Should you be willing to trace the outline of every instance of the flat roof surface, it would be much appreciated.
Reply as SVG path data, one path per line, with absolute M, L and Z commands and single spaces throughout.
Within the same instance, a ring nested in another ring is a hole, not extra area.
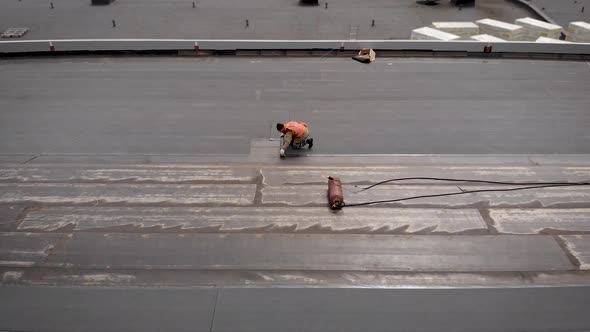
M 530 0 L 530 2 L 547 14 L 552 19 L 566 30 L 570 22 L 579 21 L 583 21 L 590 22 L 590 13 L 588 10 L 590 7 L 590 0 Z M 584 12 L 581 11 L 584 6 Z
M 296 119 L 308 122 L 316 142 L 315 152 L 325 154 L 381 154 L 418 153 L 427 154 L 548 153 L 557 154 L 590 153 L 590 114 L 587 110 L 590 100 L 587 89 L 590 67 L 584 62 L 514 60 L 391 58 L 380 58 L 377 53 L 377 61 L 366 66 L 347 58 L 300 58 L 236 57 L 168 58 L 164 57 L 98 58 L 11 59 L 0 62 L 0 153 L 157 154 L 248 154 L 251 139 L 276 136 L 275 123 Z
M 372 331 L 440 331 L 441 326 L 453 331 L 582 330 L 590 325 L 587 301 L 590 290 L 590 186 L 543 188 L 506 192 L 464 193 L 469 190 L 506 188 L 490 184 L 420 180 L 389 183 L 359 193 L 360 188 L 394 177 L 441 177 L 514 182 L 589 181 L 590 174 L 588 94 L 585 84 L 590 73 L 587 62 L 463 59 L 378 59 L 368 66 L 346 58 L 309 58 L 219 57 L 195 58 L 137 57 L 123 58 L 63 57 L 0 60 L 0 298 L 0 330 L 23 331 L 129 331 Z M 279 160 L 274 122 L 291 119 L 308 121 L 316 141 L 314 148 Z M 327 176 L 341 177 L 348 207 L 335 213 L 327 208 Z M 353 207 L 350 203 L 457 192 L 455 196 L 428 197 L 375 206 Z
M 347 207 L 335 213 L 326 207 L 326 174 L 342 178 L 346 203 L 477 189 L 482 184 L 415 181 L 383 185 L 359 194 L 360 188 L 393 177 L 435 176 L 510 181 L 581 181 L 590 178 L 589 156 L 525 155 L 515 156 L 481 155 L 445 156 L 441 155 L 341 156 L 312 156 L 278 159 L 278 141 L 253 140 L 250 155 L 222 163 L 213 156 L 112 156 L 84 155 L 0 156 L 0 290 L 2 315 L 0 329 L 15 331 L 43 331 L 47 325 L 58 331 L 242 331 L 299 331 L 302 324 L 309 331 L 358 331 L 369 325 L 373 331 L 439 331 L 442 325 L 452 331 L 490 331 L 539 330 L 550 326 L 556 330 L 580 330 L 589 326 L 590 258 L 590 186 L 566 187 L 442 197 L 365 207 Z
M 477 6 L 459 10 L 446 1 L 437 6 L 426 6 L 405 0 L 366 0 L 320 1 L 320 6 L 299 6 L 297 0 L 280 1 L 268 0 L 196 0 L 194 10 L 191 0 L 117 0 L 107 6 L 90 6 L 90 0 L 53 0 L 55 9 L 50 9 L 49 0 L 27 0 L 23 1 L 1 1 L 0 6 L 0 30 L 23 27 L 31 29 L 23 39 L 120 38 L 186 38 L 209 39 L 409 39 L 413 29 L 430 25 L 434 21 L 474 21 L 487 17 L 509 22 L 521 17 L 532 16 L 531 12 L 510 2 L 501 0 L 478 1 Z M 116 21 L 116 29 L 112 25 L 112 20 Z M 324 9 L 327 1 L 329 9 Z M 371 26 L 375 19 L 375 27 Z

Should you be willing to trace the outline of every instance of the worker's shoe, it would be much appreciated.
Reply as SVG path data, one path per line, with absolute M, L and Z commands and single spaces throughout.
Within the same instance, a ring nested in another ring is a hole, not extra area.
M 307 145 L 308 143 L 308 148 L 311 149 L 312 149 L 313 145 L 313 138 L 308 138 L 306 141 Z

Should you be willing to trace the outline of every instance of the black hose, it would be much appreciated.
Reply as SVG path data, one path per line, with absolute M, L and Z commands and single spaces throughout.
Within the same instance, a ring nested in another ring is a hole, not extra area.
M 488 189 L 474 190 L 458 192 L 438 194 L 415 196 L 408 197 L 395 199 L 375 201 L 364 202 L 362 203 L 346 204 L 342 207 L 351 207 L 364 206 L 376 204 L 389 203 L 411 200 L 415 199 L 428 198 L 450 196 L 468 194 L 474 193 L 491 192 L 503 192 L 523 190 L 546 188 L 554 187 L 577 186 L 590 185 L 590 182 L 580 182 L 578 183 L 557 183 L 525 187 L 516 188 L 500 189 Z M 386 184 L 386 181 L 382 182 Z M 478 180 L 472 181 L 474 182 Z M 376 185 L 370 186 L 372 187 Z
M 412 180 L 432 180 L 436 181 L 459 182 L 483 183 L 488 184 L 511 185 L 523 185 L 527 186 L 542 185 L 589 185 L 590 182 L 510 182 L 494 181 L 471 179 L 459 179 L 449 178 L 427 177 L 407 177 L 405 178 L 396 178 L 382 181 L 361 189 L 357 192 L 365 191 L 377 186 L 388 183 L 392 182 Z

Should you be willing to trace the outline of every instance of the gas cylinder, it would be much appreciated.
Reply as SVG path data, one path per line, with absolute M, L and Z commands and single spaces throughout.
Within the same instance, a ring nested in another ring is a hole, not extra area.
M 342 187 L 341 180 L 338 178 L 329 176 L 328 179 L 328 194 L 329 204 L 331 209 L 341 209 L 344 205 L 344 200 Z

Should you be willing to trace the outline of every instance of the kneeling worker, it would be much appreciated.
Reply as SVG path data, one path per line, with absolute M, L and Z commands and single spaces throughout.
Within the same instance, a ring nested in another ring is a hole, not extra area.
M 281 132 L 284 139 L 284 143 L 280 151 L 280 156 L 285 158 L 285 150 L 290 146 L 295 149 L 300 149 L 307 144 L 310 150 L 313 145 L 313 138 L 309 138 L 309 130 L 307 124 L 303 122 L 290 121 L 285 124 L 277 123 L 276 126 L 277 130 Z

